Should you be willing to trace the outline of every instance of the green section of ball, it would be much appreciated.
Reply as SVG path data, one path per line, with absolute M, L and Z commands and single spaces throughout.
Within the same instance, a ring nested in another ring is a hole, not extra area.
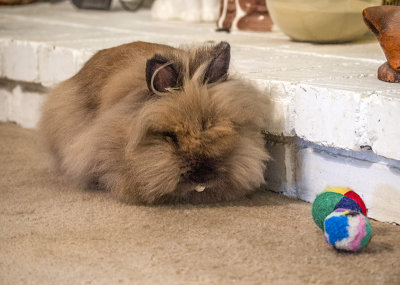
M 338 203 L 344 196 L 343 194 L 332 192 L 327 191 L 322 193 L 317 196 L 313 203 L 312 210 L 312 216 L 314 220 L 318 227 L 320 227 L 323 231 L 324 227 L 324 221 L 326 217 L 334 211 L 335 207 Z
M 364 248 L 369 242 L 371 238 L 372 234 L 372 227 L 367 217 L 364 216 L 364 218 L 366 222 L 366 228 L 365 226 L 366 234 L 364 238 L 363 238 L 361 242 L 360 249 Z

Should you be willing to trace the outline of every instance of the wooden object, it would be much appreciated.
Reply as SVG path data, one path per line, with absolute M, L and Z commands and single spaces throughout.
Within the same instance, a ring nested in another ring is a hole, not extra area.
M 400 82 L 400 6 L 377 6 L 375 7 L 370 7 L 363 10 L 363 17 L 364 21 L 368 27 L 374 34 L 378 40 L 383 50 L 387 60 L 388 61 L 378 68 L 378 78 L 383 81 L 390 82 Z
M 217 28 L 227 30 L 235 29 L 253 31 L 271 31 L 273 24 L 268 11 L 267 7 L 266 0 L 221 0 L 220 16 L 217 22 Z

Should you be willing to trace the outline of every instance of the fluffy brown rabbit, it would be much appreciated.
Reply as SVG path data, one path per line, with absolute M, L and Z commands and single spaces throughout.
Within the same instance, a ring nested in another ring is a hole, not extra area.
M 40 130 L 47 143 L 58 169 L 69 179 L 89 187 L 94 186 L 107 189 L 122 201 L 136 203 L 189 202 L 194 203 L 224 201 L 238 198 L 258 188 L 264 181 L 265 162 L 270 158 L 264 147 L 264 140 L 261 132 L 268 103 L 258 90 L 246 81 L 228 75 L 230 56 L 230 47 L 228 43 L 208 44 L 195 48 L 175 48 L 163 45 L 141 42 L 134 42 L 97 52 L 75 76 L 63 82 L 53 89 L 43 108 Z

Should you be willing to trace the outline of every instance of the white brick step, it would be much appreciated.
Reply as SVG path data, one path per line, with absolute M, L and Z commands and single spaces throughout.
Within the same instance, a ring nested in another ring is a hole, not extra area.
M 328 185 L 347 187 L 351 187 L 361 196 L 369 210 L 369 217 L 382 221 L 400 223 L 400 192 L 398 188 L 400 184 L 400 161 L 384 158 L 369 152 L 363 153 L 336 149 L 313 144 L 299 139 L 286 139 L 270 136 L 268 142 L 267 147 L 274 158 L 266 173 L 267 188 L 291 196 L 297 197 L 306 201 L 313 202 L 314 198 Z

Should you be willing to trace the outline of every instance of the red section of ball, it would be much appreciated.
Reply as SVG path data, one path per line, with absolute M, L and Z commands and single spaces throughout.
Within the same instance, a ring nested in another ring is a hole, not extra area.
M 344 194 L 344 195 L 349 198 L 353 200 L 359 205 L 361 209 L 363 214 L 366 216 L 367 216 L 368 210 L 365 205 L 363 201 L 359 195 L 353 191 L 349 191 Z

